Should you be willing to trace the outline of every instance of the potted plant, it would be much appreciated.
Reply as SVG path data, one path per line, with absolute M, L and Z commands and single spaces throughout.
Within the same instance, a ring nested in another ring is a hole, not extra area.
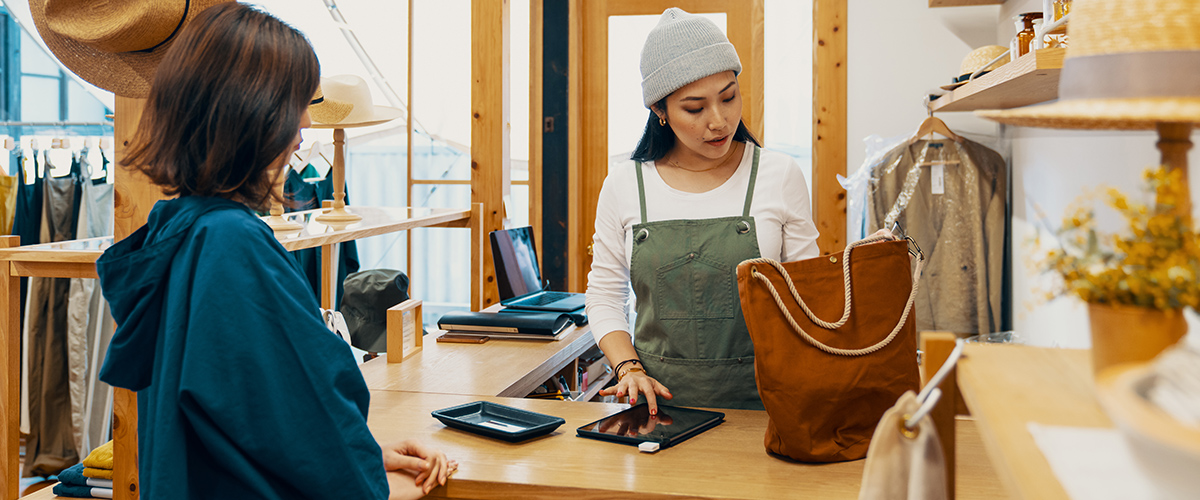
M 1200 236 L 1194 228 L 1190 213 L 1186 213 L 1187 186 L 1182 169 L 1148 169 L 1144 176 L 1147 186 L 1156 196 L 1156 202 L 1149 204 L 1137 202 L 1113 187 L 1097 194 L 1128 223 L 1120 234 L 1105 234 L 1097 230 L 1093 195 L 1075 202 L 1057 232 L 1059 247 L 1048 252 L 1040 262 L 1041 269 L 1061 277 L 1050 296 L 1073 294 L 1087 302 L 1091 329 L 1093 368 L 1096 373 L 1114 364 L 1149 360 L 1181 338 L 1187 330 L 1182 308 L 1200 306 Z

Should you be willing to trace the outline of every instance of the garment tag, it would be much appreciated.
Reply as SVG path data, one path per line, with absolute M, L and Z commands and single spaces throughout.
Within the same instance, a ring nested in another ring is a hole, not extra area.
M 931 186 L 932 194 L 939 195 L 944 193 L 944 165 L 940 164 L 931 165 Z

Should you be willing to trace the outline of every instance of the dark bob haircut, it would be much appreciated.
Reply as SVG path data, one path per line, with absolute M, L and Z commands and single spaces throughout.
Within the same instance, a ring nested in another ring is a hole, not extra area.
M 676 139 L 675 135 L 669 124 L 665 125 L 660 124 L 658 115 L 651 110 L 644 132 L 631 156 L 632 160 L 643 162 L 658 161 L 674 146 Z M 744 120 L 740 120 L 732 140 L 747 143 L 751 143 L 757 146 L 762 146 L 745 125 Z M 666 96 L 653 105 L 662 110 L 666 110 Z
M 319 62 L 305 35 L 269 14 L 233 1 L 208 8 L 182 29 L 157 69 L 141 120 L 123 165 L 141 170 L 168 195 L 221 197 L 236 200 L 259 210 L 278 196 L 273 188 L 278 173 L 274 167 L 289 153 L 303 116 L 319 84 Z

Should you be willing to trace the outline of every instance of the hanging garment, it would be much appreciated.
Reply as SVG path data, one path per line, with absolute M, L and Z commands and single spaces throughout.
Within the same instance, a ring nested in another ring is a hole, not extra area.
M 948 140 L 906 142 L 888 152 L 873 168 L 868 188 L 866 223 L 869 233 L 899 222 L 905 234 L 912 237 L 925 252 L 927 259 L 916 304 L 917 331 L 940 330 L 964 334 L 987 333 L 1001 330 L 1001 299 L 1006 248 L 1007 165 L 998 153 L 973 141 L 963 139 L 959 142 Z
M 331 177 L 326 177 L 317 182 L 306 181 L 304 175 L 289 167 L 284 187 L 285 213 L 320 208 L 322 200 L 331 200 L 333 196 L 333 183 Z M 339 309 L 344 288 L 343 283 L 348 275 L 358 271 L 360 265 L 355 241 L 340 243 L 338 254 L 338 264 L 336 294 L 334 300 L 335 309 Z M 321 298 L 321 253 L 322 249 L 318 247 L 291 252 L 308 280 L 315 296 Z M 348 192 L 344 201 L 349 204 Z
M 11 234 L 15 218 L 18 195 L 18 189 L 19 177 L 0 174 L 0 229 L 4 232 L 1 234 Z
M 16 213 L 14 220 L 13 234 L 19 236 L 21 245 L 33 245 L 41 243 L 41 228 L 44 180 L 43 171 L 38 161 L 39 151 L 32 151 L 29 156 L 21 155 L 18 159 L 18 197 Z M 29 304 L 27 299 L 31 285 L 29 278 L 21 277 L 20 282 L 20 304 L 22 331 L 21 347 L 22 351 L 21 366 L 21 432 L 26 434 L 30 433 L 29 420 L 29 374 L 28 370 L 29 348 L 28 314 Z M 26 169 L 32 173 L 33 179 L 30 184 L 26 184 Z
M 723 408 L 764 409 L 754 380 L 755 352 L 740 307 L 737 283 L 731 271 L 743 260 L 760 257 L 755 220 L 750 214 L 761 152 L 755 147 L 743 212 L 740 216 L 711 219 L 648 221 L 641 163 L 636 165 L 642 222 L 633 227 L 634 241 L 630 267 L 630 278 L 636 297 L 635 349 L 646 371 L 672 391 L 671 405 Z
M 104 351 L 113 332 L 112 320 L 106 320 L 107 304 L 97 292 L 95 279 L 70 278 L 67 326 L 68 363 L 74 443 L 80 456 L 86 456 L 95 444 L 109 440 L 105 424 L 111 422 L 106 413 L 110 407 L 111 387 L 97 380 L 96 363 L 102 362 Z M 77 225 L 79 229 L 78 238 L 83 239 L 112 235 L 113 218 L 113 186 L 109 184 L 94 184 L 90 181 L 92 174 L 86 155 L 80 154 L 78 161 L 80 199 Z
M 79 456 L 74 437 L 68 363 L 69 358 L 67 330 L 70 278 L 32 278 L 30 288 L 29 300 L 31 307 L 27 317 L 29 332 L 29 417 L 30 431 L 26 443 L 26 456 L 22 474 L 48 476 L 77 463 Z M 81 180 L 74 170 L 65 177 L 46 179 L 43 194 L 43 206 L 41 235 L 44 242 L 58 242 L 74 239 L 78 215 L 77 191 Z

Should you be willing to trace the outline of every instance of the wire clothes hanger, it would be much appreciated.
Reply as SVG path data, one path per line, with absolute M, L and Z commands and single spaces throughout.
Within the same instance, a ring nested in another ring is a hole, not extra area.
M 913 414 L 906 416 L 904 427 L 910 430 L 915 428 L 918 424 L 937 404 L 943 392 L 938 387 L 961 358 L 965 340 L 958 339 L 954 348 L 944 363 L 916 397 L 917 401 L 922 405 Z

